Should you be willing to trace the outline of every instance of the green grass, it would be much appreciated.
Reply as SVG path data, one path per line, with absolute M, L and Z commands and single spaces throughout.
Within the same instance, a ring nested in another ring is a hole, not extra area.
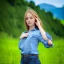
M 40 43 L 38 50 L 39 48 L 39 51 L 40 55 L 39 55 L 41 62 L 41 64 L 64 64 L 64 59 L 63 61 L 64 57 L 64 48 L 63 50 L 64 46 L 64 40 L 63 39 L 59 39 L 54 41 L 53 40 L 54 46 L 55 47 L 49 48 L 43 48 L 45 47 L 41 44 Z
M 7 37 L 1 38 L 0 36 L 0 64 L 20 64 L 20 57 L 21 59 L 20 50 L 18 49 L 18 45 L 19 39 L 9 38 L 11 37 Z M 62 39 L 58 39 L 54 41 L 53 40 L 54 46 L 55 47 L 49 48 L 45 48 L 44 45 L 43 46 L 41 42 L 38 47 L 39 53 L 39 58 L 41 62 L 41 64 L 63 64 L 64 63 L 63 58 L 64 60 L 64 48 L 63 50 L 64 46 L 64 40 Z
M 64 20 L 61 20 L 61 22 L 64 26 Z
M 11 39 L 7 38 L 3 38 L 5 39 L 0 39 L 0 64 L 19 64 L 20 60 L 20 53 L 18 47 L 18 39 L 14 39 L 10 38 Z

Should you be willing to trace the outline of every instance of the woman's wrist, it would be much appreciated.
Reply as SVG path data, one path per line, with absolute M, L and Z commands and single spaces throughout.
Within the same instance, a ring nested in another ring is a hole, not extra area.
M 42 32 L 44 35 L 45 33 L 45 32 L 41 26 L 40 24 L 38 27 L 41 33 Z

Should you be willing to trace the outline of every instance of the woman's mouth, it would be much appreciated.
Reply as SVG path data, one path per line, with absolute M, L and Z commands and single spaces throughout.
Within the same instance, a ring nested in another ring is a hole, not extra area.
M 32 23 L 27 23 L 30 24 Z

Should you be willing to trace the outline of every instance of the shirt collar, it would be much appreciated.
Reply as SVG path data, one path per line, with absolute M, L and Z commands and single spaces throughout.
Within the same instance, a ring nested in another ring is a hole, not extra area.
M 39 29 L 35 28 L 31 30 L 30 31 L 35 31 Z M 29 30 L 25 31 L 25 33 L 28 32 L 28 31 Z

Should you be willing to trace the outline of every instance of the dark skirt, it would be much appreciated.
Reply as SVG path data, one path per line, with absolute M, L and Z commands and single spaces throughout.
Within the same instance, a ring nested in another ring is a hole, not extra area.
M 20 64 L 41 64 L 41 63 L 38 57 L 38 54 L 33 54 L 23 55 L 22 53 L 21 57 L 21 61 Z

